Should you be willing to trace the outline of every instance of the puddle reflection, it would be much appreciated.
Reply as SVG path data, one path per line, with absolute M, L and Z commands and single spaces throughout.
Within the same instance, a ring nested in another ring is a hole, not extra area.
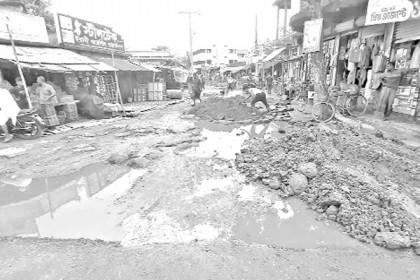
M 245 126 L 220 124 L 209 122 L 200 122 L 196 124 L 203 127 L 201 135 L 207 139 L 200 143 L 198 147 L 186 152 L 188 154 L 199 157 L 217 157 L 230 160 L 235 159 L 237 153 L 239 153 L 244 142 L 249 139 L 266 139 L 274 136 L 278 129 L 277 125 L 273 123 L 261 125 L 254 124 Z
M 102 164 L 93 164 L 73 174 L 55 177 L 30 179 L 3 178 L 0 182 L 0 236 L 7 236 L 70 238 L 85 238 L 109 240 L 121 239 L 120 230 L 117 225 L 121 222 L 115 214 L 118 210 L 113 208 L 113 201 L 127 191 L 131 186 L 128 181 L 139 174 L 127 173 L 127 170 L 120 169 Z
M 304 249 L 309 249 L 327 246 L 330 247 L 353 247 L 360 246 L 358 242 L 350 238 L 337 229 L 328 227 L 320 221 L 316 220 L 316 214 L 306 207 L 304 203 L 296 199 L 291 199 L 281 207 L 275 205 L 277 212 L 270 212 L 259 215 L 252 214 L 248 214 L 241 217 L 233 229 L 233 238 L 245 241 L 268 245 L 277 246 L 285 248 Z

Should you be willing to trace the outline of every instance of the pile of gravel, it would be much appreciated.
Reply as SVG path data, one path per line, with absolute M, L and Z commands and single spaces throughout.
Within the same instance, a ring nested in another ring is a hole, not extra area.
M 351 236 L 365 242 L 372 240 L 378 245 L 393 249 L 413 248 L 420 254 L 420 170 L 420 154 L 403 146 L 398 143 L 371 135 L 362 134 L 356 130 L 339 125 L 315 125 L 310 123 L 296 126 L 282 139 L 250 140 L 236 159 L 236 165 L 241 172 L 246 175 L 249 181 L 261 181 L 266 186 L 278 191 L 281 197 L 298 196 L 321 214 L 320 218 L 329 219 L 337 222 L 343 226 L 343 230 Z

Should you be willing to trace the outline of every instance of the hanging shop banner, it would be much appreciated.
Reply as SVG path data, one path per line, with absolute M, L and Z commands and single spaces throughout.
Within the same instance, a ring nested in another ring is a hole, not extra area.
M 309 21 L 305 21 L 304 28 L 303 49 L 303 53 L 307 53 L 316 52 L 320 51 L 321 47 L 321 40 L 323 29 L 323 18 Z
M 420 1 L 416 0 L 397 0 L 399 1 L 391 0 L 369 0 L 367 11 L 366 20 L 365 25 L 373 25 L 394 22 L 400 22 L 405 21 L 411 19 L 416 19 L 420 18 Z
M 105 49 L 120 52 L 124 52 L 124 42 L 121 36 L 113 31 L 112 28 L 80 19 L 65 15 L 58 14 L 59 30 L 63 44 L 68 44 L 87 47 L 97 49 Z
M 6 26 L 6 22 L 8 24 L 14 40 L 29 42 L 45 43 L 49 43 L 49 39 L 44 18 L 37 16 L 30 15 L 11 11 L 4 10 L 0 10 L 0 39 L 4 39 L 9 40 L 9 34 Z

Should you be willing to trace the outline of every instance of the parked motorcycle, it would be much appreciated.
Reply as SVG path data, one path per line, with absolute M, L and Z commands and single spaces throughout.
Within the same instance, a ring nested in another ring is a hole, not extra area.
M 42 136 L 45 126 L 45 124 L 41 117 L 36 114 L 36 110 L 22 110 L 17 117 L 16 125 L 13 125 L 11 119 L 7 124 L 10 133 L 11 133 L 17 137 L 26 140 L 31 140 L 36 139 Z

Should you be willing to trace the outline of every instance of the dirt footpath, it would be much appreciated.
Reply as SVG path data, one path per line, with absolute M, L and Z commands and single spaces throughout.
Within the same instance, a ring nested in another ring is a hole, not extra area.
M 6 225 L 10 231 L 27 229 L 29 223 L 37 228 L 35 235 L 46 238 L 3 237 L 0 241 L 0 279 L 256 279 L 420 279 L 420 265 L 417 256 L 409 252 L 394 252 L 369 244 L 364 244 L 343 233 L 334 221 L 318 221 L 316 213 L 297 200 L 282 199 L 277 191 L 249 181 L 235 166 L 235 159 L 245 141 L 250 138 L 275 136 L 280 127 L 276 124 L 239 126 L 228 126 L 183 118 L 183 113 L 191 108 L 188 102 L 163 109 L 145 113 L 135 118 L 90 122 L 83 128 L 29 142 L 15 141 L 4 148 L 23 148 L 16 155 L 0 159 L 0 179 L 8 179 L 0 185 L 0 192 L 19 178 L 54 178 L 58 175 L 72 174 L 86 168 L 88 173 L 82 180 L 78 177 L 68 179 L 63 187 L 48 192 L 51 205 L 56 205 L 55 195 L 60 194 L 60 205 L 34 216 L 34 211 L 40 211 L 38 203 L 34 209 L 29 202 L 46 200 L 44 194 L 21 200 L 0 201 L 0 212 L 7 213 L 0 223 L 0 234 Z M 4 218 L 12 216 L 8 210 L 23 205 L 29 205 L 28 216 L 14 217 L 12 222 Z M 91 175 L 95 173 L 95 186 L 104 181 L 108 186 L 92 195 L 87 191 Z M 80 227 L 79 222 L 103 206 L 104 213 Z M 100 176 L 88 168 L 97 162 L 106 164 Z M 117 172 L 128 174 L 128 179 L 121 180 L 110 177 Z M 96 226 L 108 221 L 112 227 L 99 231 Z M 82 239 L 96 235 L 110 242 Z M 19 186 L 19 193 L 33 191 L 31 185 L 26 189 Z M 72 189 L 72 198 L 62 197 Z M 91 226 L 91 232 L 85 232 Z

